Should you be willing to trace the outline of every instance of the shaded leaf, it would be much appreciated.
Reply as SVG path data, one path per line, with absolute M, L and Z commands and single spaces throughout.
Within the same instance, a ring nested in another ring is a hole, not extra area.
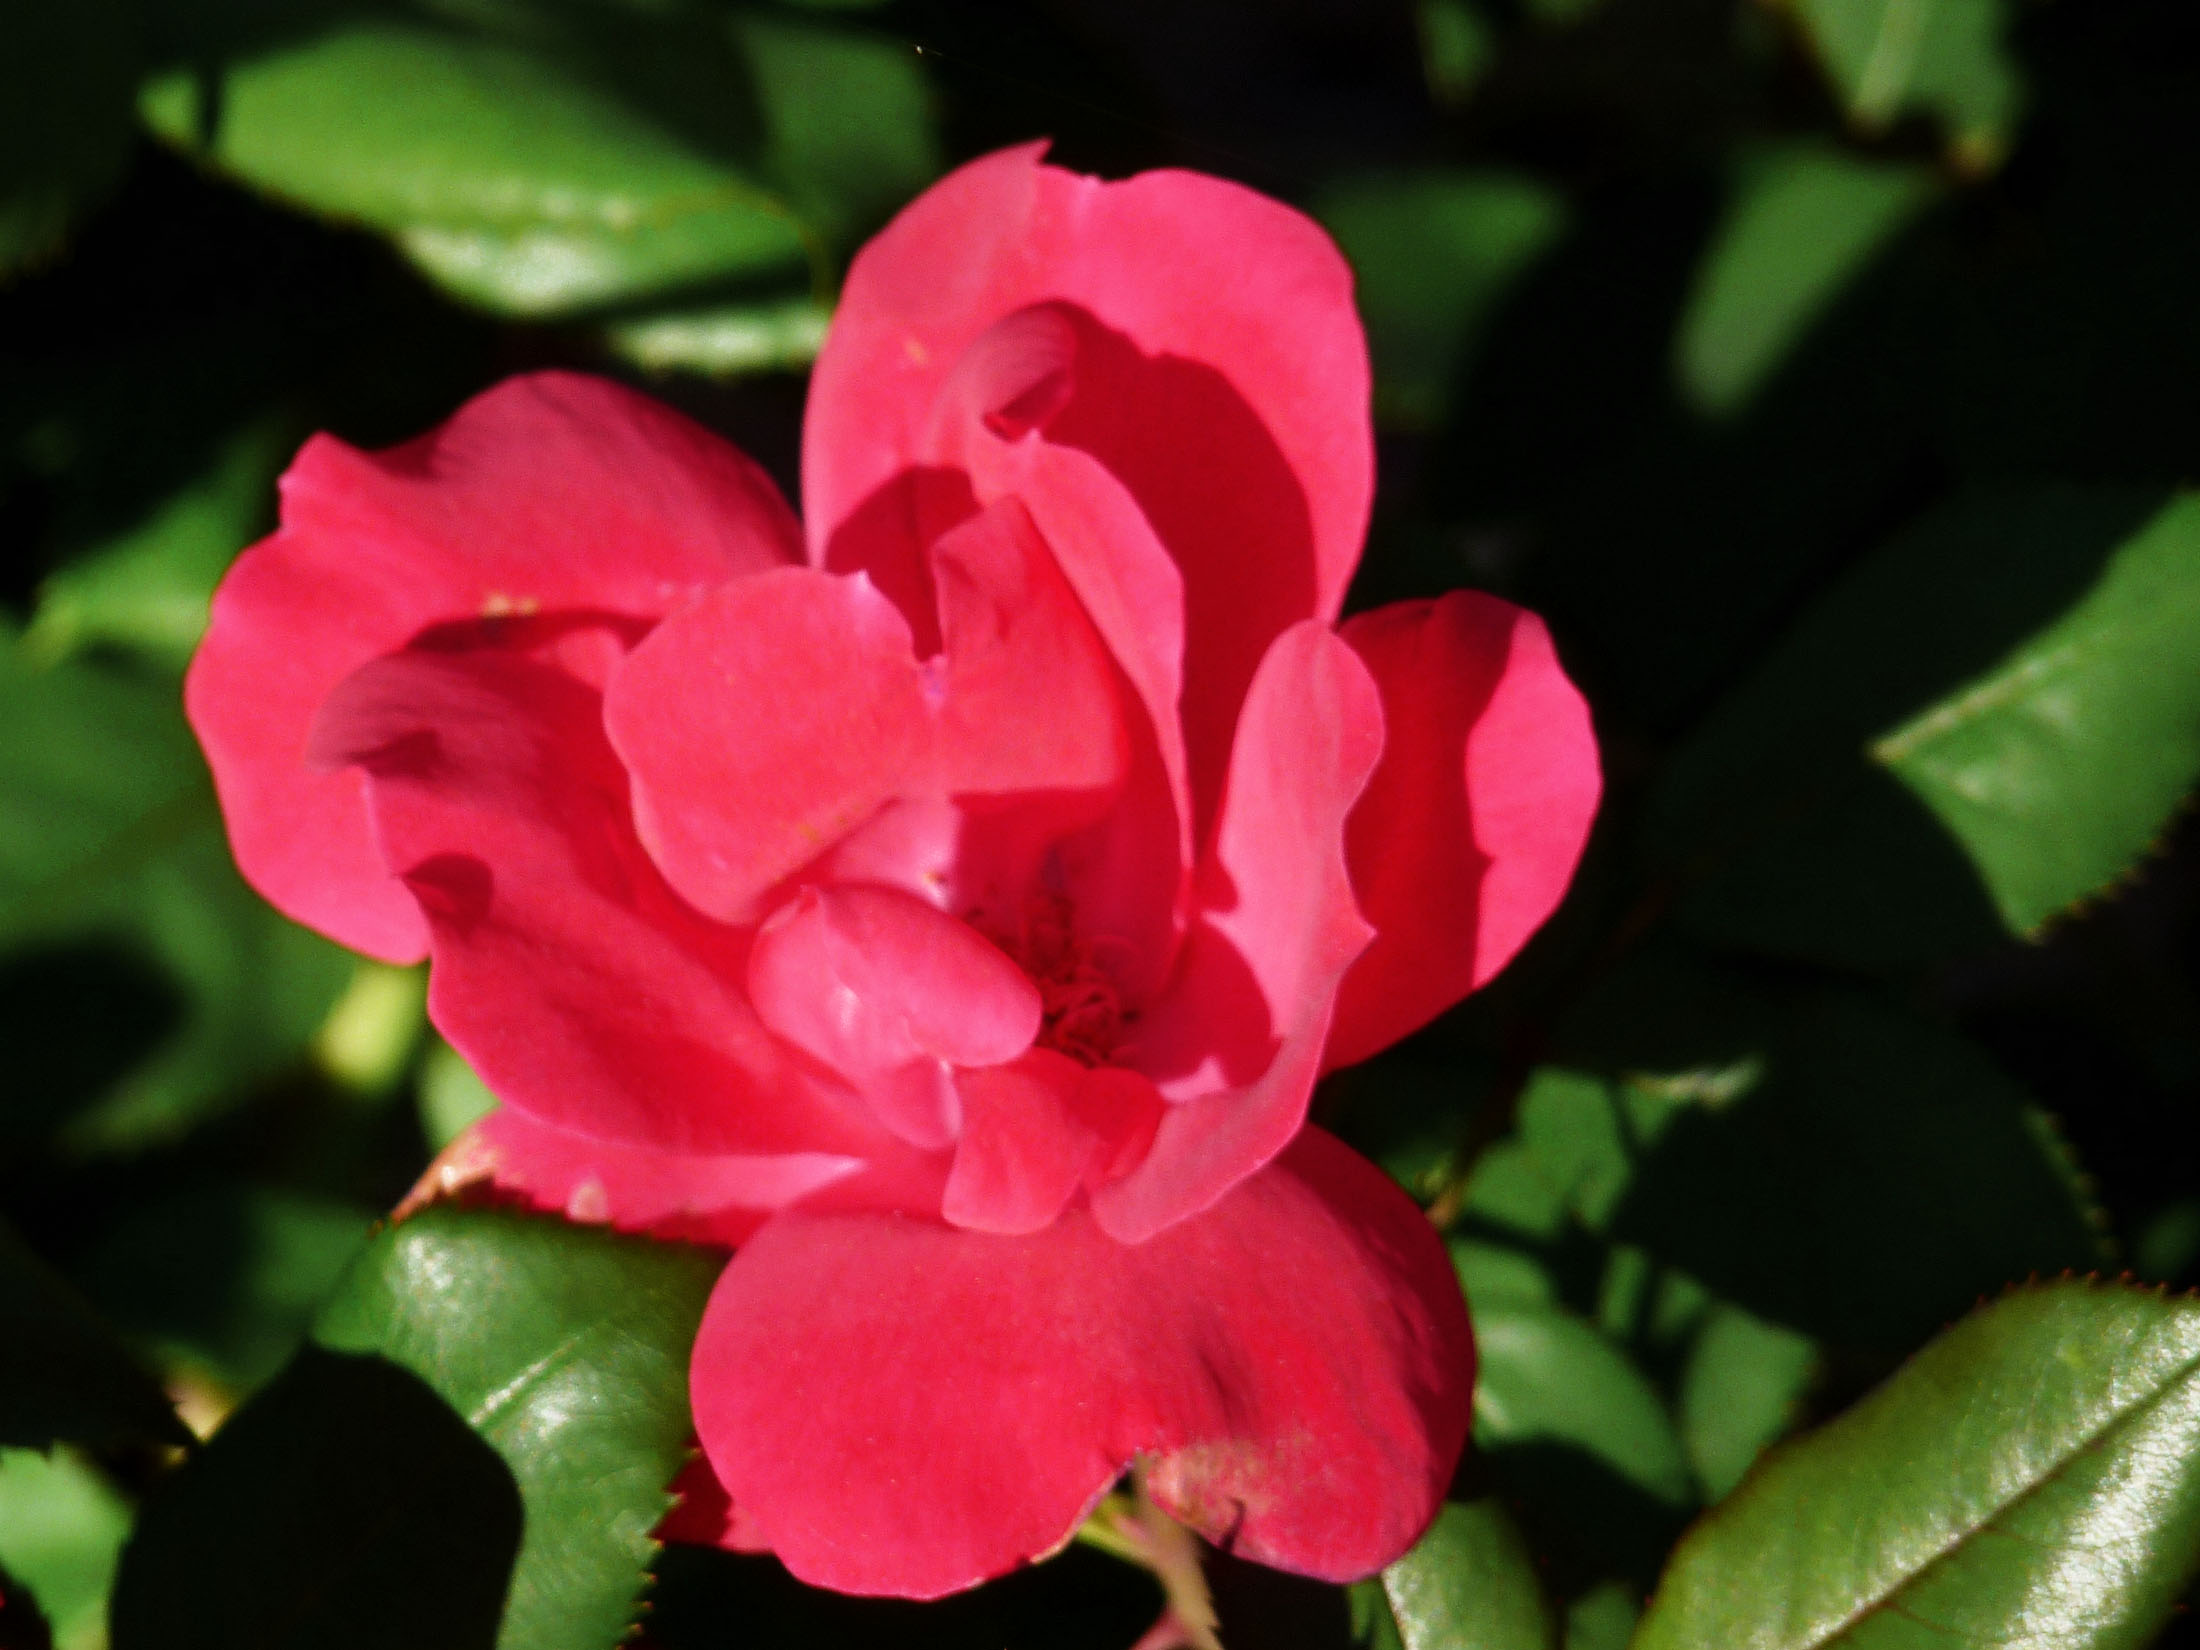
M 299 206 L 386 232 L 415 263 L 457 294 L 490 309 L 526 316 L 571 311 L 712 280 L 802 269 L 808 256 L 803 231 L 787 204 L 731 160 L 741 134 L 731 129 L 715 148 L 661 123 L 595 80 L 531 45 L 393 22 L 362 22 L 270 49 L 222 70 L 217 92 L 186 71 L 151 82 L 140 107 L 155 132 L 242 180 Z M 729 111 L 742 100 L 731 70 L 722 90 Z
M 316 1312 L 368 1239 L 376 1211 L 339 1200 L 265 1186 L 223 1182 L 176 1188 L 126 1211 L 76 1270 L 88 1293 L 115 1321 L 172 1356 L 209 1367 L 233 1387 L 249 1388 L 275 1374 L 303 1340 Z
M 2177 497 L 2113 550 L 2094 584 L 2059 618 L 1994 667 L 1875 741 L 1870 754 L 1904 781 L 1963 844 L 2010 928 L 2031 934 L 2052 915 L 2112 884 L 2155 841 L 2178 803 L 2200 777 L 2200 589 L 2200 494 Z
M 1441 413 L 1463 359 L 1510 286 L 1564 228 L 1565 202 L 1552 190 L 1530 180 L 1498 172 L 1431 171 L 1350 180 L 1330 187 L 1315 203 L 1315 213 L 1335 237 L 1355 269 L 1357 301 L 1368 332 L 1376 378 L 1378 410 L 1388 419 L 1411 425 L 1429 424 Z
M 80 1456 L 70 1451 L 0 1450 L 0 1571 L 28 1587 L 51 1627 L 53 1650 L 98 1650 L 105 1645 L 107 1607 L 117 1561 L 130 1525 L 132 1509 L 119 1492 Z M 0 1644 L 16 1645 L 5 1633 L 14 1627 L 12 1616 L 0 1618 Z M 16 1590 L 0 1579 L 10 1611 L 17 1605 Z
M 65 236 L 73 220 L 121 175 L 132 139 L 131 101 L 137 69 L 131 14 L 115 0 L 74 0 L 68 5 L 18 4 L 0 8 L 0 278 L 51 252 Z
M 400 1644 L 428 1650 L 486 1650 L 493 1642 L 521 1524 L 520 1500 L 506 1466 L 425 1381 L 386 1359 L 308 1349 L 151 1496 L 123 1555 L 111 1613 L 114 1650 L 382 1650 Z
M 1705 1517 L 1680 1545 L 1641 1626 L 1637 1650 L 1782 1650 L 1857 1645 L 2139 1647 L 2159 1629 L 2200 1563 L 2200 1304 L 2120 1287 L 2067 1282 L 2020 1291 L 1978 1312 L 1933 1342 L 1891 1380 L 1840 1418 L 1777 1451 L 1739 1491 Z
M 1967 490 L 1918 521 L 1837 581 L 1671 760 L 1652 799 L 1643 837 L 1652 862 L 1671 883 L 1683 926 L 1703 939 L 1786 956 L 1870 969 L 1905 967 L 1992 944 L 2007 931 L 1987 884 L 1956 836 L 1889 767 L 1871 759 L 1874 743 L 1990 673 L 2087 597 L 2112 557 L 2163 510 L 2163 494 L 2146 490 L 2039 485 Z M 2111 842 L 2136 853 L 2129 818 L 2167 789 L 2163 776 L 2182 760 L 2145 753 L 2137 763 L 2143 777 L 2109 790 L 2093 867 Z M 2138 690 L 2156 733 L 2173 724 L 2178 695 L 2191 673 L 2156 668 L 2161 684 Z M 2183 552 L 2164 539 L 2135 566 L 2141 587 Z M 2015 737 L 2022 717 L 1985 731 Z M 2160 632 L 2146 631 L 2159 663 Z M 2003 837 L 2027 815 L 2004 818 Z M 2112 648 L 2103 668 L 2122 668 Z
M 1528 1547 L 1509 1516 L 1495 1500 L 1446 1503 L 1429 1530 L 1408 1554 L 1354 1589 L 1355 1631 L 1376 1650 L 1557 1650 L 1556 1622 L 1544 1597 Z
M 1711 1067 L 1756 1071 L 1749 1087 L 1665 1110 L 1655 1136 L 1628 1121 L 1645 1102 L 1639 1078 L 1620 1079 L 1600 1101 L 1588 1087 L 1552 1091 L 1541 1161 L 1577 1159 L 1575 1205 L 1606 1210 L 1603 1229 L 1755 1314 L 1814 1336 L 1893 1352 L 1913 1345 L 1985 1293 L 2033 1274 L 2100 1263 L 2101 1235 L 2066 1152 L 2038 1108 L 1970 1043 L 1857 992 L 1769 989 L 1660 953 L 1615 979 L 1585 1004 L 1567 1034 L 1570 1058 L 1594 1058 L 1616 1073 Z
M 241 881 L 231 860 L 211 791 L 171 682 L 77 659 L 40 670 L 17 647 L 0 651 L 0 941 L 0 951 L 34 980 L 54 952 L 93 940 L 131 960 L 172 998 L 128 1068 L 101 1074 L 98 1091 L 46 1099 L 44 1065 L 68 1050 L 40 1051 L 41 1028 L 14 1020 L 15 1002 L 0 1006 L 13 1045 L 25 1050 L 24 1092 L 43 1120 L 68 1108 L 67 1138 L 80 1148 L 107 1148 L 173 1136 L 293 1060 L 333 1005 L 351 970 L 344 952 L 275 914 Z
M 524 1531 L 498 1642 L 508 1650 L 593 1650 L 618 1641 L 632 1623 L 655 1543 L 649 1534 L 672 1503 L 666 1489 L 691 1447 L 686 1365 L 695 1327 L 721 1261 L 705 1252 L 498 1212 L 431 1208 L 377 1238 L 324 1311 L 316 1333 L 324 1344 L 343 1351 L 376 1353 L 417 1374 L 462 1416 L 507 1464 L 525 1505 Z
M 1845 286 L 1934 196 L 1933 178 L 1922 168 L 1873 164 L 1820 145 L 1796 145 L 1745 157 L 1723 219 L 1708 245 L 1678 326 L 1675 361 L 1682 390 L 1693 405 L 1708 413 L 1727 414 L 1747 402 Z
M 1627 1650 L 1641 1613 L 1635 1596 L 1622 1583 L 1612 1582 L 1599 1585 L 1568 1603 L 1565 1620 L 1564 1650 Z
M 2023 80 L 2004 40 L 2009 21 L 2003 0 L 1793 0 L 1795 14 L 1851 119 L 1867 130 L 1879 130 L 1910 109 L 1928 112 L 1942 120 L 1957 162 L 1979 169 L 1991 168 L 2006 150 L 2023 102 Z
M 147 1442 L 180 1444 L 190 1437 L 161 1389 L 79 1294 L 40 1260 L 8 1227 L 0 1224 L 0 1444 L 44 1449 L 59 1440 L 99 1446 Z
M 271 520 L 275 480 L 294 444 L 272 425 L 260 424 L 238 433 L 222 446 L 206 474 L 154 510 L 142 523 L 75 559 L 45 581 L 23 644 L 34 658 L 50 662 L 93 643 L 127 647 L 180 671 L 204 632 L 212 590 L 235 555 Z

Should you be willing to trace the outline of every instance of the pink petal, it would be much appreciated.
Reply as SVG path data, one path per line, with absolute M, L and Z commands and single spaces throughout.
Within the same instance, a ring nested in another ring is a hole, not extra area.
M 706 1457 L 698 1455 L 677 1475 L 670 1489 L 677 1502 L 653 1532 L 660 1541 L 720 1547 L 730 1551 L 752 1553 L 769 1551 L 741 1510 L 735 1507 L 712 1471 Z
M 509 654 L 414 652 L 377 660 L 356 672 L 330 696 L 313 733 L 318 758 L 362 767 L 385 860 L 417 898 L 431 929 L 430 1016 L 506 1104 L 545 1123 L 600 1137 L 704 1154 L 811 1151 L 860 1155 L 880 1138 L 825 1077 L 765 1030 L 744 998 L 748 936 L 699 917 L 668 890 L 632 832 L 625 777 L 602 733 L 596 694 L 554 668 Z
M 1148 1009 L 1125 1061 L 1152 1077 L 1172 1100 L 1147 1159 L 1127 1176 L 1094 1192 L 1094 1212 L 1108 1232 L 1134 1243 L 1204 1208 L 1283 1149 L 1303 1123 L 1339 980 L 1371 936 L 1353 898 L 1344 857 L 1344 822 L 1376 764 L 1383 740 L 1378 690 L 1355 653 L 1326 627 L 1308 620 L 1279 636 L 1255 678 L 1241 718 L 1212 858 L 1202 869 L 1199 915 L 1166 993 Z
M 1349 823 L 1348 840 L 1354 889 L 1377 935 L 1344 982 L 1325 1065 L 1349 1065 L 1411 1032 L 1493 976 L 1558 905 L 1585 845 L 1600 793 L 1598 754 L 1587 705 L 1563 673 L 1543 623 L 1532 614 L 1480 593 L 1456 592 L 1432 602 L 1400 603 L 1355 617 L 1342 631 L 1381 684 L 1387 733 L 1383 761 Z
M 468 1163 L 502 1194 L 578 1222 L 607 1224 L 621 1231 L 730 1248 L 740 1245 L 771 1214 L 855 1170 L 855 1160 L 813 1152 L 766 1156 L 703 1156 L 605 1140 L 546 1125 L 502 1106 L 472 1125 Z
M 940 1208 L 949 1223 L 974 1231 L 1020 1236 L 1044 1228 L 1060 1214 L 1080 1186 L 1108 1179 L 1146 1150 L 1163 1105 L 1148 1079 L 1122 1068 L 1087 1069 L 1052 1049 L 1034 1049 L 1012 1064 L 957 1073 L 963 1126 Z
M 428 937 L 412 898 L 389 874 L 373 844 L 360 776 L 305 768 L 306 735 L 319 704 L 344 676 L 438 624 L 531 613 L 592 612 L 648 621 L 725 578 L 782 563 L 796 553 L 800 532 L 767 476 L 732 448 L 671 410 L 612 383 L 562 372 L 508 379 L 465 405 L 441 428 L 403 446 L 369 455 L 324 435 L 309 441 L 282 481 L 282 528 L 241 557 L 215 596 L 210 628 L 186 682 L 186 706 L 211 763 L 235 853 L 246 877 L 283 911 L 349 945 L 395 962 L 418 959 Z
M 665 621 L 620 664 L 606 692 L 603 717 L 612 742 L 634 779 L 636 823 L 668 881 L 694 906 L 728 921 L 754 920 L 757 898 L 898 796 L 923 769 L 931 737 L 924 685 L 905 620 L 868 582 L 795 567 L 728 583 Z
M 803 889 L 760 928 L 749 958 L 749 997 L 766 1026 L 846 1077 L 873 1105 L 885 1127 L 913 1144 L 937 1148 L 952 1141 L 961 1121 L 947 1067 L 1000 1065 L 1024 1053 L 1039 1030 L 1042 1010 L 1038 991 L 1018 967 L 969 925 L 898 889 L 856 885 Z
M 1105 797 L 1121 785 L 1129 764 L 1129 736 L 1119 707 L 1113 661 L 1021 504 L 1010 498 L 937 539 L 930 552 L 944 649 L 943 701 L 937 713 L 940 784 L 955 795 L 1079 792 Z
M 1367 1574 L 1405 1550 L 1437 1508 L 1466 1434 L 1474 1357 L 1464 1307 L 1438 1238 L 1407 1197 L 1330 1137 L 1309 1130 L 1287 1154 L 1211 1209 L 1140 1245 L 1119 1245 L 1076 1210 L 1036 1233 L 997 1237 L 882 1213 L 789 1211 L 767 1224 L 731 1264 L 705 1312 L 691 1371 L 698 1428 L 718 1477 L 763 1541 L 803 1580 L 847 1592 L 932 1597 L 969 1586 L 1058 1546 L 1124 1468 L 1144 1457 L 1154 1493 L 1173 1512 L 1251 1559 L 1335 1581 Z
M 1236 705 L 1270 639 L 1301 616 L 1335 617 L 1364 536 L 1374 471 L 1367 358 L 1344 260 L 1318 226 L 1285 206 L 1222 179 L 1165 170 L 1110 184 L 1041 164 L 1043 144 L 1003 151 L 965 166 L 922 195 L 859 254 L 813 378 L 804 442 L 804 487 L 813 562 L 845 565 L 832 545 L 841 528 L 908 471 L 938 464 L 939 403 L 974 406 L 1004 440 L 1041 428 L 1049 441 L 1087 450 L 1129 490 L 1184 572 L 1191 641 L 1186 713 L 1196 774 L 1218 781 Z M 1075 335 L 1074 360 L 1065 363 L 1060 326 L 1017 323 L 1009 337 L 988 339 L 975 375 L 993 394 L 974 400 L 963 356 L 1008 318 L 1041 305 L 1059 306 Z

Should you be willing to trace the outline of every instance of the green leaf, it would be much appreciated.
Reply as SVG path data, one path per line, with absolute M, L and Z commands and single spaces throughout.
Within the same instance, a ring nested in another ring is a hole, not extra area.
M 1944 123 L 1956 161 L 1977 170 L 1990 169 L 2005 153 L 2024 100 L 2023 80 L 2005 42 L 2008 22 L 2004 0 L 1793 0 L 1796 16 L 1851 119 L 1867 131 L 1882 129 L 1907 110 L 1931 112 Z
M 2113 884 L 2156 841 L 2176 807 L 2200 779 L 2200 670 L 2179 667 L 2200 659 L 2200 493 L 2177 497 L 2113 550 L 2093 585 L 2060 617 L 1995 666 L 1875 741 L 1870 753 L 1912 789 L 1964 846 L 2011 929 L 2031 935 L 2053 915 Z
M 0 1224 L 0 1444 L 43 1449 L 60 1440 L 96 1446 L 143 1443 L 179 1444 L 190 1438 L 162 1390 L 79 1294 L 43 1263 L 9 1228 Z
M 1723 1302 L 1712 1305 L 1697 1329 L 1680 1378 L 1677 1409 L 1684 1447 L 1706 1500 L 1717 1501 L 1735 1487 L 1758 1457 L 1796 1423 L 1804 1394 L 1819 1371 L 1818 1349 L 1812 1339 Z
M 1641 1613 L 1635 1595 L 1622 1583 L 1607 1581 L 1569 1602 L 1566 1612 L 1564 1650 L 1627 1650 Z
M 315 1314 L 364 1246 L 377 1213 L 370 1207 L 289 1190 L 231 1181 L 182 1187 L 130 1208 L 75 1269 L 89 1296 L 119 1324 L 163 1353 L 210 1369 L 234 1389 L 256 1386 L 279 1370 L 303 1340 Z
M 1537 1158 L 1605 1234 L 1693 1277 L 1719 1297 L 1809 1336 L 1890 1352 L 1909 1348 L 1985 1293 L 2032 1275 L 2102 1262 L 2100 1230 L 2066 1151 L 2037 1107 L 1972 1044 L 1861 993 L 1826 989 L 1774 989 L 1661 952 L 1609 980 L 1563 1033 L 1569 1060 L 1602 1063 L 1616 1074 L 1601 1098 L 1589 1087 L 1554 1088 Z M 1723 1067 L 1756 1070 L 1750 1086 L 1663 1110 L 1655 1135 L 1628 1119 L 1646 1101 L 1639 1073 Z
M 595 1650 L 618 1641 L 632 1623 L 655 1544 L 650 1533 L 672 1503 L 666 1489 L 691 1447 L 686 1365 L 693 1333 L 722 1261 L 701 1251 L 616 1236 L 605 1231 L 493 1212 L 432 1208 L 378 1237 L 324 1312 L 316 1335 L 327 1347 L 383 1355 L 422 1377 L 497 1451 L 516 1479 L 525 1509 L 524 1532 L 498 1643 L 510 1650 Z
M 2109 783 L 2096 824 L 2073 789 L 2083 868 L 2106 877 L 2142 847 L 2180 773 L 2189 781 L 2194 728 L 2176 722 L 2191 674 L 2159 666 L 2176 655 L 2174 629 L 2193 608 L 2173 594 L 2185 516 L 2160 491 L 2048 484 L 1968 489 L 1916 521 L 1838 580 L 1668 763 L 1645 820 L 1644 842 L 1688 933 L 1719 944 L 1859 969 L 1905 969 L 1994 944 L 2008 931 L 1993 887 L 1966 849 L 1915 788 L 1935 752 L 1928 729 L 1913 730 L 1919 756 L 1903 773 L 1871 756 L 1884 740 L 2000 670 L 2083 605 L 2128 544 L 2145 544 L 2098 613 L 2109 626 L 2130 621 L 2133 599 L 2148 591 L 2165 612 L 2124 650 L 2088 622 L 2075 630 L 2123 695 L 2101 708 L 2131 704 L 2163 753 L 2111 729 L 2114 742 L 2065 772 L 2091 779 L 2130 759 L 2135 777 Z M 2004 816 L 1996 848 L 2020 828 L 2040 833 L 2048 816 L 1991 799 L 1958 817 Z M 2069 864 L 2034 849 L 2037 896 Z M 2015 739 L 2033 709 L 2013 705 L 2013 715 L 1981 736 Z M 2095 691 L 2083 668 L 2073 682 Z
M 129 1529 L 132 1508 L 112 1484 L 80 1456 L 64 1448 L 45 1453 L 31 1450 L 0 1450 L 0 1569 L 29 1588 L 52 1627 L 54 1650 L 105 1650 L 108 1599 L 119 1554 Z
M 457 1051 L 439 1039 L 432 1044 L 422 1066 L 418 1094 L 418 1107 L 423 1133 L 433 1151 L 440 1152 L 472 1124 L 496 1108 L 499 1101 Z
M 119 178 L 128 158 L 132 134 L 131 101 L 137 69 L 131 14 L 115 0 L 75 0 L 65 5 L 18 4 L 0 8 L 0 278 L 53 252 L 76 217 Z
M 729 46 L 719 88 L 726 109 L 718 130 L 690 136 L 537 43 L 485 38 L 395 22 L 360 22 L 226 66 L 212 90 L 192 72 L 169 73 L 148 85 L 140 109 L 155 132 L 245 182 L 307 209 L 384 231 L 425 271 L 463 298 L 505 314 L 546 315 L 644 297 L 694 283 L 802 270 L 809 252 L 791 208 L 735 159 L 748 141 L 738 118 L 743 95 Z
M 750 69 L 764 130 L 765 166 L 798 212 L 826 239 L 844 247 L 876 225 L 931 181 L 944 166 L 930 92 L 917 55 L 906 42 L 790 18 L 756 14 L 737 17 L 732 25 Z
M 113 1650 L 380 1650 L 400 1644 L 427 1650 L 489 1650 L 523 1517 L 511 1475 L 497 1456 L 420 1377 L 380 1357 L 336 1354 L 309 1347 L 150 1497 L 122 1558 L 112 1608 Z
M 1727 414 L 1746 404 L 1843 289 L 1935 195 L 1932 175 L 1923 168 L 1871 163 L 1820 145 L 1793 145 L 1745 157 L 1725 214 L 1703 255 L 1678 330 L 1675 362 L 1682 391 L 1699 411 Z
M 1506 293 L 1563 229 L 1567 215 L 1562 197 L 1540 183 L 1498 172 L 1431 171 L 1351 180 L 1331 187 L 1315 202 L 1315 214 L 1333 234 L 1355 269 L 1357 301 L 1369 334 L 1381 415 L 1404 425 L 1425 425 L 1440 416 L 1465 358 Z
M 768 371 L 790 371 L 808 366 L 822 345 L 831 312 L 808 296 L 791 299 L 646 313 L 610 324 L 605 330 L 606 341 L 617 354 L 650 372 L 684 370 L 715 377 L 733 377 Z
M 2060 1650 L 2114 1650 L 2149 1643 L 2200 1564 L 2200 1304 L 2126 1288 L 2069 1281 L 2021 1291 L 1981 1310 L 1937 1339 L 1880 1389 L 1825 1427 L 1783 1447 L 1682 1541 L 1644 1619 L 1635 1650 L 1828 1650 L 1837 1647 L 2054 1645 Z
M 1678 1435 L 1658 1393 L 1624 1351 L 1590 1323 L 1561 1309 L 1507 1305 L 1481 1309 L 1474 1313 L 1478 1363 L 1474 1402 L 1476 1447 L 1491 1451 L 1529 1447 L 1576 1450 L 1654 1499 L 1675 1508 L 1693 1504 L 1694 1486 Z
M 1415 9 L 1415 20 L 1424 78 L 1435 103 L 1452 109 L 1465 104 L 1493 65 L 1499 47 L 1493 26 L 1471 0 L 1420 0 Z
M 343 951 L 276 915 L 239 879 L 172 680 L 74 659 L 41 670 L 17 647 L 0 649 L 0 956 L 21 981 L 0 1000 L 0 1028 L 22 1053 L 25 1105 L 45 1109 L 13 1123 L 66 1121 L 67 1139 L 78 1148 L 103 1150 L 174 1136 L 295 1060 L 342 990 L 352 966 Z M 132 1027 L 106 1017 L 53 966 L 57 957 L 98 960 L 88 992 L 124 964 L 148 976 L 153 995 Z M 97 1044 L 73 1049 L 54 1023 L 87 1012 L 102 1021 Z M 120 1062 L 87 1075 L 58 1069 L 70 1060 L 102 1056 L 113 1043 Z
M 1394 1643 L 1401 1650 L 1557 1650 L 1556 1622 L 1544 1597 L 1529 1550 L 1510 1517 L 1495 1499 L 1444 1505 L 1430 1529 L 1410 1552 L 1357 1589 L 1362 1638 L 1370 1638 L 1375 1648 Z
M 94 643 L 125 647 L 180 671 L 204 632 L 212 590 L 234 557 L 266 525 L 273 509 L 274 481 L 293 445 L 275 425 L 262 423 L 243 430 L 224 443 L 207 474 L 155 509 L 142 523 L 77 558 L 45 581 L 23 645 L 34 659 L 49 663 Z

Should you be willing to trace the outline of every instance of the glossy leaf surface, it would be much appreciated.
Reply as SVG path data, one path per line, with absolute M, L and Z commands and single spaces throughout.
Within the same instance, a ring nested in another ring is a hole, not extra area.
M 384 1357 L 423 1379 L 503 1459 L 525 1505 L 524 1529 L 497 1644 L 509 1650 L 601 1650 L 631 1626 L 655 1544 L 650 1533 L 672 1503 L 666 1489 L 691 1448 L 686 1375 L 689 1345 L 720 1261 L 707 1253 L 550 1221 L 431 1207 L 376 1239 L 325 1310 L 316 1335 L 329 1348 Z
M 1836 1647 L 2039 1645 L 2097 1650 L 2146 1644 L 2200 1564 L 2200 1305 L 2124 1287 L 2065 1281 L 2012 1294 L 1949 1330 L 1869 1398 L 1824 1428 L 1783 1448 L 1683 1540 L 1642 1624 L 1637 1650 L 1813 1650 Z

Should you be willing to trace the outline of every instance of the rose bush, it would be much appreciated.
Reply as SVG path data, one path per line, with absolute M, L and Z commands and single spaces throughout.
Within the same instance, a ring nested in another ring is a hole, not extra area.
M 1163 1507 L 1257 1561 L 1342 1580 L 1395 1558 L 1433 1514 L 1467 1431 L 1472 1341 L 1444 1250 L 1408 1198 L 1304 1117 L 1318 1075 L 1390 1044 L 1493 974 L 1558 901 L 1599 790 L 1589 719 L 1533 616 L 1473 593 L 1336 620 L 1370 511 L 1367 360 L 1343 260 L 1310 221 L 1231 183 L 1169 171 L 1109 184 L 1044 166 L 1038 145 L 972 163 L 918 199 L 857 258 L 811 386 L 800 524 L 746 458 L 674 413 L 614 384 L 558 373 L 507 381 L 416 442 L 374 455 L 319 436 L 283 478 L 281 526 L 230 572 L 186 688 L 241 867 L 283 911 L 374 957 L 431 960 L 430 1014 L 505 1104 L 464 1147 L 508 1191 L 580 1217 L 737 1247 L 702 1323 L 691 1365 L 696 1426 L 712 1473 L 692 1483 L 681 1531 L 776 1552 L 799 1577 L 837 1589 L 928 1596 L 966 1586 L 1055 1547 L 1134 1461 Z

